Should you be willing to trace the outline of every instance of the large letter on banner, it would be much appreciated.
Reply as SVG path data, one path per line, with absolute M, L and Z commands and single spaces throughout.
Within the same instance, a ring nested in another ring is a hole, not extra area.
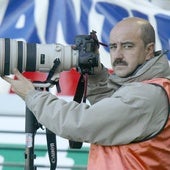
M 170 15 L 157 14 L 155 17 L 157 22 L 158 32 L 159 37 L 163 48 L 165 50 L 170 50 Z M 170 61 L 170 51 L 168 54 L 168 58 Z
M 85 34 L 89 33 L 88 26 L 88 22 L 89 14 L 92 2 L 92 0 L 88 0 L 84 1 L 85 0 L 80 1 L 80 17 L 79 16 L 77 17 L 75 11 L 76 10 L 74 5 L 73 4 L 72 0 L 51 0 L 49 4 L 48 17 L 47 21 L 46 34 L 46 41 L 47 43 L 51 43 L 56 41 L 56 34 L 58 30 L 57 29 L 58 24 L 61 24 L 64 37 L 66 42 L 70 44 L 72 44 L 74 41 L 74 37 L 79 34 Z M 80 18 L 80 19 L 79 23 L 77 22 L 77 18 Z M 77 8 L 79 8 L 78 5 Z
M 26 0 L 25 1 L 21 0 L 10 0 L 1 25 L 0 28 L 0 37 L 8 37 L 16 39 L 20 38 L 24 39 L 28 42 L 34 42 L 38 43 L 40 42 L 37 32 L 34 20 L 34 5 L 35 7 L 34 1 Z M 21 24 L 22 22 L 22 27 L 17 28 L 17 23 L 20 21 Z M 22 21 L 20 20 L 23 19 Z

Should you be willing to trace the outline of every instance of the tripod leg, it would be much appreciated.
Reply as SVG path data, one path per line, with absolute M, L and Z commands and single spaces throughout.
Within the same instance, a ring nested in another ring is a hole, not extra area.
M 26 119 L 25 126 L 26 140 L 25 157 L 25 170 L 36 170 L 36 167 L 34 165 L 34 160 L 36 156 L 35 157 L 34 150 L 34 139 L 36 131 L 38 128 L 38 123 L 35 117 L 31 111 L 26 107 Z
M 34 166 L 34 161 L 35 157 L 34 152 L 34 137 L 33 135 L 35 134 L 27 133 L 26 136 L 26 141 L 25 156 L 25 170 L 35 170 L 36 168 Z

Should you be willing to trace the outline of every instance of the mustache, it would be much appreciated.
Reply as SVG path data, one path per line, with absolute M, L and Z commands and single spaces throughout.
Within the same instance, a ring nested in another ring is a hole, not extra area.
M 127 62 L 121 59 L 117 59 L 111 64 L 115 67 L 117 65 L 122 65 L 127 66 L 129 64 Z

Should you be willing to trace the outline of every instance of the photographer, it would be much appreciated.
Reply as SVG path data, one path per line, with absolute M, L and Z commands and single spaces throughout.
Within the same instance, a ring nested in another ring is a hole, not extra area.
M 88 96 L 91 106 L 85 103 L 78 103 L 74 101 L 68 102 L 58 98 L 48 92 L 44 92 L 36 91 L 32 83 L 21 75 L 17 69 L 14 73 L 18 80 L 14 80 L 8 77 L 2 77 L 12 85 L 12 89 L 24 100 L 27 106 L 34 114 L 39 122 L 52 131 L 61 137 L 76 141 L 91 143 L 88 166 L 88 170 L 156 170 L 154 169 L 166 170 L 170 169 L 170 163 L 169 159 L 170 151 L 170 128 L 169 111 L 170 83 L 168 79 L 170 76 L 170 70 L 168 61 L 164 52 L 155 52 L 155 35 L 154 30 L 150 23 L 144 19 L 132 17 L 133 18 L 127 18 L 119 22 L 110 32 L 110 49 L 111 61 L 114 71 L 114 75 L 109 75 L 107 70 L 101 63 L 95 70 L 95 75 L 89 75 L 88 90 Z

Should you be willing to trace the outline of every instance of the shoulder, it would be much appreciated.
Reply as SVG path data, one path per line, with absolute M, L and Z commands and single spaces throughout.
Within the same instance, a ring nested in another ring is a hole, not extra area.
M 140 82 L 132 82 L 134 83 L 129 83 L 125 84 L 120 88 L 113 94 L 113 97 L 118 98 L 119 98 L 124 102 L 128 104 L 132 105 L 135 107 L 140 107 L 138 108 L 142 111 L 144 110 L 148 112 L 154 112 L 155 110 L 158 112 L 162 112 L 160 111 L 162 107 L 167 108 L 169 107 L 168 98 L 166 92 L 159 86 L 158 86 L 151 84 Z M 168 112 L 164 113 L 167 114 L 167 113 Z
M 148 122 L 145 126 L 145 130 L 141 135 L 144 139 L 147 135 L 147 137 L 151 137 L 159 132 L 164 126 L 167 120 L 167 118 L 169 114 L 169 101 L 166 93 L 163 89 L 162 87 L 151 84 L 149 84 L 141 82 L 132 82 L 134 83 L 130 83 L 126 84 L 119 89 L 114 95 L 114 97 L 118 98 L 128 105 L 129 105 L 134 109 L 132 110 L 137 109 L 140 114 L 141 115 L 144 122 Z
M 122 86 L 116 91 L 114 95 L 117 96 L 115 95 L 120 95 L 120 94 L 126 97 L 130 97 L 131 95 L 133 96 L 140 97 L 138 98 L 144 97 L 151 100 L 154 99 L 156 98 L 154 97 L 159 97 L 161 94 L 162 98 L 165 98 L 166 95 L 164 89 L 159 86 L 152 84 L 140 82 L 133 82 L 131 83 L 127 83 Z

